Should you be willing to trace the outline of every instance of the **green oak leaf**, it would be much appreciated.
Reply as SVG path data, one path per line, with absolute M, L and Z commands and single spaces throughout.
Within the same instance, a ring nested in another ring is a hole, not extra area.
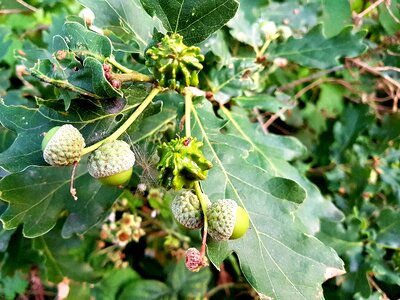
M 113 47 L 111 41 L 105 36 L 92 31 L 88 29 L 82 25 L 76 22 L 66 22 L 63 27 L 64 35 L 64 39 L 70 50 L 75 52 L 86 51 L 106 57 L 110 57 L 113 52 Z
M 246 278 L 258 293 L 277 299 L 297 298 L 302 299 L 320 299 L 322 292 L 321 283 L 327 279 L 344 273 L 343 263 L 332 248 L 326 246 L 313 236 L 309 234 L 297 212 L 299 204 L 274 196 L 271 190 L 275 186 L 268 186 L 268 181 L 280 174 L 288 175 L 292 170 L 286 165 L 281 166 L 282 159 L 278 160 L 274 157 L 268 157 L 268 152 L 258 153 L 258 145 L 247 139 L 245 135 L 229 128 L 235 120 L 229 119 L 230 123 L 216 118 L 209 103 L 204 101 L 197 104 L 193 114 L 193 123 L 192 134 L 205 143 L 202 149 L 204 154 L 213 163 L 214 168 L 210 170 L 207 180 L 202 183 L 203 189 L 212 201 L 223 198 L 233 199 L 248 211 L 250 218 L 250 228 L 243 238 L 227 242 L 218 242 L 210 240 L 208 252 L 210 258 L 214 265 L 218 267 L 226 256 L 234 251 L 238 256 L 241 268 Z M 298 184 L 300 178 L 289 178 Z M 221 134 L 220 128 L 224 128 L 225 134 Z M 303 190 L 299 184 L 298 191 Z M 301 177 L 295 173 L 294 177 Z M 311 188 L 305 184 L 307 190 Z M 302 178 L 301 183 L 306 181 Z
M 300 204 L 305 200 L 306 196 L 306 191 L 294 181 L 290 179 L 279 177 L 273 177 L 267 181 L 267 186 L 273 196 L 282 199 L 294 202 Z
M 29 167 L 23 171 L 6 176 L 0 182 L 1 199 L 10 204 L 0 217 L 5 229 L 12 229 L 23 223 L 23 233 L 25 237 L 38 237 L 50 231 L 56 224 L 61 212 L 66 210 L 70 213 L 63 227 L 63 235 L 68 237 L 75 233 L 83 233 L 105 218 L 106 213 L 114 201 L 123 192 L 118 189 L 101 185 L 101 183 L 89 175 L 85 163 L 81 162 L 77 169 L 74 185 L 77 190 L 78 201 L 74 201 L 70 194 L 71 167 L 39 167 L 35 166 Z
M 144 300 L 148 300 L 175 299 L 172 296 L 173 291 L 164 283 L 160 281 L 147 279 L 139 279 L 141 280 L 136 280 L 127 285 L 121 293 L 117 299 L 124 300 L 139 299 Z
M 336 122 L 334 126 L 334 133 L 335 141 L 331 148 L 331 150 L 336 161 L 342 161 L 344 156 L 344 151 L 353 145 L 359 135 L 368 128 L 368 126 L 373 120 L 373 115 L 369 114 L 369 107 L 366 105 L 357 105 L 359 106 L 348 105 L 341 115 L 341 118 L 340 122 Z
M 305 32 L 310 28 L 318 23 L 318 16 L 320 8 L 319 3 L 304 3 L 299 0 L 288 0 L 290 1 L 278 2 L 272 1 L 267 7 L 267 9 L 264 9 L 261 14 L 261 19 L 275 22 L 278 26 L 281 24 L 286 24 L 296 33 L 301 33 Z
M 4 284 L 4 290 L 0 290 L 0 296 L 5 296 L 5 299 L 15 299 L 16 296 L 24 293 L 29 284 L 29 283 L 20 271 L 18 271 L 11 277 L 12 276 L 7 276 L 3 278 L 0 278 L 0 287 Z
M 125 268 L 121 269 L 113 269 L 105 275 L 101 281 L 95 285 L 95 286 L 92 290 L 92 294 L 95 299 L 112 300 L 117 299 L 119 294 L 120 294 L 124 287 L 133 281 L 141 279 L 140 275 L 136 273 L 133 269 L 129 268 Z
M 295 137 L 288 137 L 271 134 L 265 135 L 258 125 L 251 123 L 248 119 L 244 110 L 237 108 L 233 108 L 231 112 L 224 109 L 223 114 L 226 119 L 230 121 L 231 126 L 225 126 L 226 129 L 233 134 L 237 134 L 253 145 L 254 151 L 257 156 L 252 156 L 251 160 L 254 164 L 259 165 L 275 176 L 282 177 L 293 180 L 301 185 L 306 191 L 307 196 L 305 200 L 298 209 L 297 213 L 303 224 L 305 224 L 309 233 L 316 233 L 319 229 L 319 218 L 326 218 L 335 221 L 341 221 L 344 215 L 329 201 L 325 200 L 316 186 L 299 173 L 299 171 L 287 161 L 306 156 L 306 149 Z
M 150 17 L 143 9 L 140 0 L 116 0 L 112 1 L 104 0 L 78 0 L 81 4 L 91 9 L 95 14 L 95 24 L 107 30 L 109 30 L 121 38 L 122 36 L 130 35 L 130 39 L 133 40 L 137 47 L 134 52 L 143 54 L 152 38 L 153 29 L 155 28 L 159 31 L 163 28 L 159 19 Z
M 122 91 L 113 88 L 109 81 L 105 78 L 102 63 L 108 57 L 112 57 L 113 51 L 113 47 L 111 41 L 105 36 L 89 30 L 78 22 L 66 22 L 63 27 L 63 32 L 64 36 L 57 35 L 53 37 L 53 46 L 54 54 L 46 59 L 43 58 L 43 54 L 39 57 L 36 63 L 31 69 L 33 75 L 46 82 L 53 83 L 55 86 L 70 90 L 74 88 L 74 91 L 95 99 L 118 97 L 122 96 Z M 70 100 L 64 91 L 63 97 L 65 102 L 66 109 L 68 109 L 70 104 Z
M 360 55 L 366 50 L 366 46 L 363 42 L 363 38 L 366 33 L 362 31 L 354 33 L 352 27 L 346 27 L 337 35 L 331 38 L 325 38 L 322 32 L 322 25 L 318 25 L 313 28 L 303 37 L 298 39 L 291 37 L 285 42 L 277 44 L 275 43 L 270 46 L 267 51 L 269 59 L 273 59 L 278 57 L 285 58 L 300 65 L 322 69 L 326 69 L 340 64 L 339 59 L 345 57 L 354 57 Z
M 352 19 L 350 3 L 346 0 L 338 0 L 334 1 L 324 0 L 322 2 L 323 15 L 322 19 L 324 27 L 324 33 L 328 38 L 334 36 L 340 32 L 344 27 L 352 24 L 353 23 Z
M 151 0 L 141 0 L 142 5 L 149 15 L 158 17 L 162 22 L 167 31 L 178 33 L 184 37 L 184 43 L 190 45 L 198 43 L 204 40 L 227 23 L 235 14 L 239 5 L 238 1 L 232 0 L 212 0 L 195 1 L 181 0 L 173 1 Z
M 63 238 L 61 234 L 62 224 L 62 220 L 58 222 L 56 227 L 48 233 L 33 240 L 33 247 L 44 257 L 46 280 L 53 282 L 61 282 L 66 277 L 76 281 L 93 281 L 99 276 L 86 260 L 85 256 L 78 254 L 80 249 L 80 251 L 90 250 L 84 247 L 88 247 L 85 243 L 84 237 L 73 236 L 67 239 Z M 88 204 L 93 206 L 93 201 Z M 106 197 L 111 195 L 105 194 Z
M 382 210 L 377 220 L 377 222 L 379 229 L 377 237 L 377 241 L 386 245 L 394 247 L 400 247 L 400 213 L 397 211 L 388 208 L 383 210 Z
M 389 2 L 388 1 L 388 5 L 382 5 L 378 6 L 379 14 L 379 22 L 380 22 L 382 26 L 389 35 L 395 35 L 400 29 L 399 19 L 400 17 L 400 1 L 398 0 L 393 0 Z
M 0 34 L 1 38 L 0 43 L 0 60 L 8 53 L 9 49 L 12 44 L 13 43 L 11 39 L 8 38 L 10 34 L 11 36 L 11 30 L 10 28 L 3 25 L 1 26 L 0 27 Z
M 179 296 L 179 299 L 195 299 L 200 298 L 206 294 L 209 282 L 211 278 L 211 272 L 209 268 L 202 268 L 199 272 L 195 273 L 189 271 L 186 267 L 183 258 L 176 264 L 175 264 L 168 274 L 167 282 L 170 287 L 174 290 L 175 294 Z
M 215 91 L 215 98 L 218 102 L 223 104 L 227 102 L 230 98 L 234 96 L 238 97 L 243 95 L 244 91 L 255 90 L 259 87 L 258 77 L 253 78 L 253 74 L 257 74 L 263 68 L 258 64 L 256 64 L 253 58 L 233 58 L 229 66 L 225 66 L 220 69 L 212 69 L 208 75 L 208 80 Z

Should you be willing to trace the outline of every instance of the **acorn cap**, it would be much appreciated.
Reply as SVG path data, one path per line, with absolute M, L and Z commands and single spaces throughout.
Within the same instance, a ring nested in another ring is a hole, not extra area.
M 213 239 L 220 241 L 231 239 L 235 239 L 240 237 L 247 231 L 249 224 L 248 214 L 243 208 L 239 207 L 235 201 L 230 199 L 223 199 L 215 202 L 210 206 L 207 213 L 209 230 L 208 232 Z M 237 225 L 236 222 L 238 218 L 239 221 Z M 235 229 L 237 232 L 233 233 Z
M 84 139 L 78 129 L 73 126 L 69 124 L 65 124 L 57 129 L 51 130 L 47 133 L 51 136 L 49 140 L 46 136 L 42 144 L 43 152 L 43 157 L 45 161 L 49 164 L 53 166 L 65 166 L 72 165 L 80 160 L 85 143 Z
M 190 190 L 184 190 L 178 195 L 174 199 L 171 204 L 171 209 L 174 216 L 177 221 L 185 227 L 189 229 L 197 229 L 203 227 L 204 218 L 200 202 L 198 198 L 195 193 Z M 203 194 L 204 197 L 210 206 L 211 204 L 206 195 Z
M 88 170 L 91 176 L 97 178 L 101 178 L 110 176 L 129 170 L 134 164 L 135 160 L 135 156 L 130 147 L 127 143 L 121 140 L 116 140 L 114 141 L 106 142 L 91 154 L 88 161 Z

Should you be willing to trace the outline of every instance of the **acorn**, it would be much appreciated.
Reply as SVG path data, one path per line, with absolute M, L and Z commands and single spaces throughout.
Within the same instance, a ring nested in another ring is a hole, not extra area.
M 216 240 L 221 241 L 225 241 L 231 239 L 237 239 L 241 237 L 245 234 L 249 227 L 249 218 L 248 213 L 233 200 L 229 199 L 223 199 L 215 202 L 210 206 L 207 212 L 208 224 L 208 232 L 211 237 Z
M 190 190 L 184 190 L 179 194 L 175 197 L 171 204 L 171 209 L 173 214 L 175 218 L 180 224 L 189 229 L 198 229 L 202 227 L 204 222 L 204 217 L 201 205 L 197 195 Z M 204 199 L 211 205 L 211 203 L 205 195 L 203 194 Z
M 135 156 L 129 145 L 125 142 L 121 140 L 115 140 L 113 141 L 107 142 L 102 145 L 90 155 L 88 162 L 88 170 L 90 175 L 100 180 L 103 184 L 115 186 L 122 185 L 130 180 L 133 170 L 133 166 L 135 162 Z
M 49 164 L 53 166 L 67 166 L 72 165 L 80 160 L 85 143 L 84 139 L 78 129 L 73 126 L 69 124 L 65 124 L 65 125 L 54 127 L 47 132 L 44 137 L 42 141 L 43 159 Z

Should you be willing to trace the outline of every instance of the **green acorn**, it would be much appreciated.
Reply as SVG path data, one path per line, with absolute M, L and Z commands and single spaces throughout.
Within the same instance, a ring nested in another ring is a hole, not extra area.
M 178 195 L 174 199 L 171 204 L 171 209 L 173 214 L 175 218 L 180 224 L 189 229 L 197 229 L 202 227 L 204 222 L 204 217 L 201 205 L 197 195 L 190 190 L 184 190 Z M 211 203 L 208 199 L 204 194 L 203 196 L 211 206 Z
M 205 179 L 207 175 L 207 171 L 213 166 L 203 155 L 200 148 L 204 145 L 195 138 L 179 138 L 163 144 L 158 149 L 158 155 L 160 158 L 157 168 L 160 172 L 159 178 L 161 185 L 168 189 L 171 188 L 178 190 L 184 188 L 191 189 L 196 181 Z
M 85 143 L 84 139 L 79 131 L 73 126 L 69 124 L 65 124 L 65 125 L 54 127 L 47 132 L 44 137 L 42 141 L 43 159 L 49 164 L 53 166 L 67 166 L 72 165 L 80 160 Z
M 215 202 L 210 206 L 207 213 L 208 223 L 208 232 L 212 238 L 216 240 L 221 241 L 232 239 L 237 239 L 241 237 L 245 234 L 248 229 L 249 225 L 249 218 L 248 213 L 233 200 L 229 199 L 222 199 Z
M 135 160 L 135 156 L 127 143 L 121 140 L 113 140 L 115 141 L 106 142 L 91 154 L 88 161 L 88 170 L 91 176 L 99 179 L 103 184 L 117 186 L 126 183 L 131 177 Z
M 193 46 L 186 46 L 183 42 L 183 36 L 173 33 L 163 37 L 160 43 L 150 48 L 146 52 L 147 57 L 146 61 L 146 65 L 151 69 L 154 76 L 162 87 L 168 87 L 181 93 L 186 86 L 198 86 L 198 73 L 203 67 L 201 63 L 204 59 L 204 57 L 200 52 L 200 48 Z

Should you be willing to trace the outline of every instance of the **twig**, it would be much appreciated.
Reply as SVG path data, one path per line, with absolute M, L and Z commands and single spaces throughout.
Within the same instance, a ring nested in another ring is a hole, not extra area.
M 59 80 L 51 78 L 41 73 L 32 70 L 31 75 L 32 75 L 42 81 L 53 85 L 57 87 L 79 93 L 80 94 L 87 97 L 99 100 L 100 99 L 102 99 L 102 97 L 83 89 L 76 86 L 72 85 L 66 80 Z
M 16 0 L 18 3 L 30 10 L 34 12 L 38 12 L 38 9 L 22 0 Z
M 353 16 L 353 19 L 356 26 L 357 26 L 361 25 L 361 21 L 363 17 L 374 9 L 378 6 L 384 2 L 389 1 L 387 0 L 379 0 L 370 5 L 370 6 L 360 13 Z
M 344 69 L 344 66 L 342 65 L 338 66 L 336 66 L 330 69 L 326 70 L 320 71 L 309 76 L 304 78 L 299 79 L 287 84 L 277 88 L 277 91 L 283 91 L 289 89 L 306 82 L 316 79 L 333 72 Z
M 268 133 L 268 127 L 277 119 L 289 109 L 288 107 L 282 107 L 278 112 L 273 115 L 262 125 L 263 131 Z
M 17 14 L 28 14 L 32 13 L 32 12 L 21 9 L 2 9 L 4 10 L 0 10 L 0 15 Z
M 233 288 L 249 288 L 249 285 L 244 283 L 240 283 L 231 282 L 227 283 L 218 285 L 207 292 L 205 296 L 207 299 L 211 297 L 217 293 L 221 290 Z
M 372 272 L 368 272 L 367 275 L 367 279 L 368 281 L 374 289 L 375 289 L 380 293 L 381 293 L 383 299 L 386 300 L 390 300 L 386 294 L 377 284 L 374 280 L 373 278 L 374 274 Z
M 140 115 L 147 107 L 152 101 L 157 94 L 162 90 L 160 87 L 155 87 L 150 93 L 143 101 L 140 105 L 125 122 L 125 123 L 120 126 L 116 131 L 105 139 L 100 141 L 97 143 L 83 149 L 82 154 L 82 156 L 91 152 L 95 150 L 99 147 L 104 143 L 108 141 L 112 141 L 115 140 L 123 134 L 132 124 Z
M 354 64 L 369 72 L 371 72 L 370 73 L 383 78 L 394 85 L 398 88 L 400 88 L 400 84 L 399 82 L 384 74 L 380 73 L 377 69 L 366 64 L 362 62 L 358 59 L 347 59 L 350 61 Z
M 385 3 L 386 8 L 388 11 L 390 15 L 396 23 L 400 23 L 400 20 L 396 17 L 391 9 L 390 4 L 391 6 L 391 1 L 389 0 Z
M 262 115 L 261 115 L 259 110 L 256 106 L 255 108 L 254 106 L 253 111 L 255 114 L 258 122 L 261 126 L 262 129 L 265 134 L 269 133 L 267 132 L 269 131 L 265 128 L 264 127 L 264 121 Z
M 73 166 L 73 168 L 71 176 L 70 188 L 70 192 L 75 201 L 79 200 L 78 199 L 76 190 L 74 187 L 74 181 L 76 170 L 77 167 L 79 162 L 75 162 Z

